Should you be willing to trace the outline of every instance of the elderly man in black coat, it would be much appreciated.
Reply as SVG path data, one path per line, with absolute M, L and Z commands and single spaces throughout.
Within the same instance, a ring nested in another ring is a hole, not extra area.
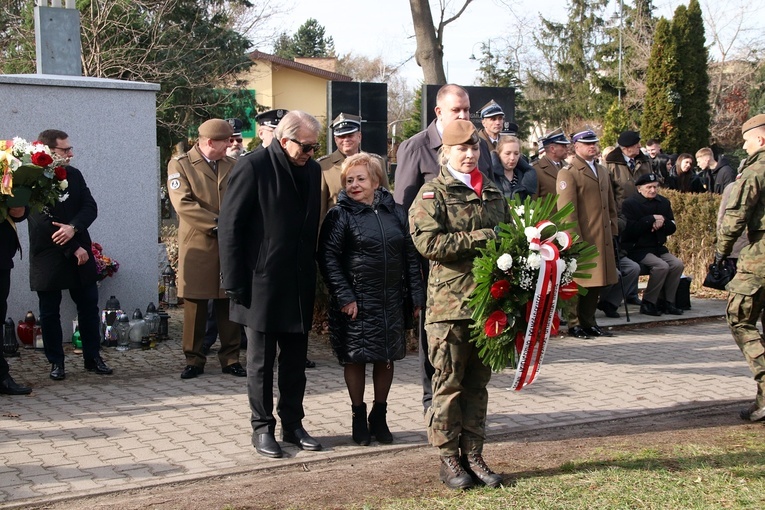
M 622 208 L 622 213 L 626 221 L 626 227 L 622 235 L 623 246 L 627 251 L 629 257 L 649 271 L 648 285 L 644 293 L 640 310 L 642 314 L 657 316 L 665 312 L 675 315 L 680 315 L 684 312 L 675 306 L 675 297 L 684 266 L 680 260 L 669 252 L 665 245 L 668 236 L 676 231 L 675 221 L 669 200 L 658 194 L 659 176 L 655 174 L 647 174 L 639 177 L 635 182 L 638 194 L 624 201 Z M 663 294 L 665 301 L 660 301 Z
M 69 165 L 65 167 L 68 184 L 66 199 L 38 213 L 31 213 L 28 219 L 30 252 L 30 289 L 38 293 L 45 356 L 52 365 L 50 375 L 52 380 L 63 380 L 65 376 L 63 338 L 60 316 L 61 291 L 67 289 L 77 308 L 79 329 L 82 339 L 85 369 L 99 374 L 112 374 L 112 369 L 106 365 L 100 355 L 100 334 L 97 279 L 97 267 L 91 251 L 91 239 L 87 229 L 97 218 L 97 205 L 80 171 Z M 69 161 L 74 153 L 67 134 L 59 130 L 46 130 L 38 135 L 38 140 L 46 145 L 55 153 Z
M 16 229 L 16 223 L 25 220 L 29 211 L 29 207 L 8 207 L 4 212 L 6 217 L 0 216 L 0 322 L 6 319 L 7 307 L 7 300 L 10 289 L 10 276 L 13 265 L 13 257 L 20 248 Z M 32 390 L 16 383 L 10 375 L 10 368 L 5 358 L 0 355 L 0 394 L 17 395 L 29 394 Z
M 306 384 L 305 369 L 308 334 L 312 321 L 316 276 L 315 255 L 319 223 L 321 174 L 320 165 L 312 159 L 321 126 L 315 118 L 303 111 L 290 111 L 280 122 L 274 133 L 274 141 L 266 149 L 255 151 L 240 158 L 231 174 L 227 194 L 222 205 L 218 226 L 219 246 L 223 287 L 231 299 L 230 318 L 244 325 L 248 341 L 247 358 L 247 388 L 252 413 L 253 443 L 259 454 L 274 458 L 282 457 L 282 451 L 274 436 L 276 422 L 273 412 L 273 369 L 278 345 L 279 356 L 277 412 L 281 420 L 283 440 L 306 450 L 319 451 L 322 446 L 302 428 L 303 401 Z

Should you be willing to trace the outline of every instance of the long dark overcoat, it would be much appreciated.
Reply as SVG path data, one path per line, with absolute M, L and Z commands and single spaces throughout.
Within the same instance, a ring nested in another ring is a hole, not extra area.
M 307 333 L 311 327 L 316 279 L 316 267 L 315 256 L 319 224 L 321 171 L 318 163 L 311 159 L 302 167 L 292 167 L 279 143 L 276 139 L 267 149 L 255 151 L 239 159 L 231 174 L 227 192 L 221 207 L 218 232 L 222 285 L 224 289 L 245 289 L 250 292 L 243 304 L 230 303 L 230 318 L 259 332 L 285 333 Z M 305 196 L 301 194 L 293 177 L 293 172 L 306 172 L 302 175 L 307 181 L 307 192 Z
M 28 218 L 30 266 L 30 286 L 32 291 L 48 291 L 74 288 L 95 282 L 97 277 L 97 268 L 91 252 L 91 238 L 87 229 L 97 218 L 97 205 L 80 171 L 74 167 L 66 166 L 68 186 L 66 190 L 68 197 L 63 202 L 59 202 L 53 207 L 48 208 L 47 212 L 32 212 Z M 70 241 L 63 245 L 59 245 L 53 242 L 52 235 L 60 228 L 53 225 L 53 221 L 65 224 L 72 224 L 78 231 Z M 87 262 L 79 267 L 74 253 L 80 246 L 90 254 Z

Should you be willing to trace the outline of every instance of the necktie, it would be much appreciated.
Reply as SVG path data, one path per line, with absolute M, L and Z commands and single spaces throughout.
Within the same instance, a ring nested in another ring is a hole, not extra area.
M 216 160 L 211 162 L 211 166 L 213 171 L 216 176 L 218 172 L 218 161 Z
M 634 171 L 635 167 L 635 160 L 632 158 L 630 158 L 628 162 L 628 164 L 630 171 Z
M 482 175 L 480 171 L 475 167 L 470 173 L 470 180 L 471 186 L 477 195 L 481 198 L 482 184 Z

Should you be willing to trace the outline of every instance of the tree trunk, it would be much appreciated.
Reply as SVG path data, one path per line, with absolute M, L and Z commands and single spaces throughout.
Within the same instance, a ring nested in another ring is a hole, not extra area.
M 415 57 L 417 64 L 423 69 L 424 84 L 446 85 L 446 78 L 443 63 L 443 49 L 437 37 L 428 0 L 410 0 L 412 15 L 417 47 Z

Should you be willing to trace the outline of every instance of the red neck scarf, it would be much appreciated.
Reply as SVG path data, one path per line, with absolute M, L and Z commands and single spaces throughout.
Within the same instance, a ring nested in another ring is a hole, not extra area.
M 469 174 L 470 176 L 470 180 L 471 186 L 477 195 L 481 198 L 483 176 L 482 175 L 478 168 L 474 168 Z

